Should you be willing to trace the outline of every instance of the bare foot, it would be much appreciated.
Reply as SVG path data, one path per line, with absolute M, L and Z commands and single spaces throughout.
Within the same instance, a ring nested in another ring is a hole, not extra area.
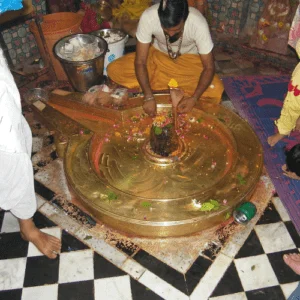
M 300 177 L 296 175 L 296 173 L 289 171 L 288 170 L 286 165 L 285 163 L 282 167 L 283 175 L 287 176 L 288 177 L 293 179 L 300 180 Z
M 278 142 L 286 136 L 278 133 L 273 135 L 267 138 L 269 139 L 267 140 L 269 145 L 272 147 Z
M 296 274 L 300 275 L 300 254 L 292 253 L 294 254 L 285 254 L 283 257 L 283 258 L 285 262 Z
M 49 258 L 51 259 L 55 259 L 60 252 L 61 246 L 61 241 L 57 238 L 41 231 L 34 224 L 32 219 L 29 219 L 25 220 L 19 219 L 21 236 L 25 240 L 33 243 L 39 250 L 41 252 Z

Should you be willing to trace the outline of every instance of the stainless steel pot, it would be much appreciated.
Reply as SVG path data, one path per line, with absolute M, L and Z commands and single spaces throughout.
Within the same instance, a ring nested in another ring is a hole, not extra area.
M 66 73 L 71 84 L 75 90 L 81 92 L 85 92 L 91 87 L 95 85 L 99 84 L 103 82 L 104 58 L 108 48 L 107 42 L 102 38 L 94 35 L 88 34 L 74 34 L 65 37 L 59 40 L 54 46 L 53 51 L 56 57 L 61 63 Z M 61 49 L 73 38 L 77 38 L 83 44 L 87 44 L 97 42 L 99 48 L 104 51 L 98 56 L 92 59 L 81 61 L 75 61 L 68 59 L 62 57 L 60 53 Z

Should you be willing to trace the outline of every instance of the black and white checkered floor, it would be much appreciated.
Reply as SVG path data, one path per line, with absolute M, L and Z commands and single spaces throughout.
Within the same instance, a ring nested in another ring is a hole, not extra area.
M 300 245 L 300 238 L 296 231 L 279 199 L 275 197 L 255 226 L 253 230 L 245 230 L 226 245 L 215 257 L 210 255 L 200 256 L 192 265 L 185 274 L 180 273 L 152 256 L 143 250 L 132 253 L 125 253 L 101 241 L 91 238 L 84 241 L 84 229 L 77 228 L 76 238 L 67 232 L 74 230 L 74 226 L 80 226 L 61 213 L 66 230 L 62 230 L 40 212 L 36 213 L 34 220 L 38 227 L 62 240 L 62 253 L 56 260 L 51 260 L 41 255 L 35 247 L 21 239 L 17 220 L 8 212 L 0 212 L 1 235 L 0 250 L 0 299 L 5 300 L 21 299 L 26 300 L 75 299 L 81 300 L 98 299 L 105 300 L 124 299 L 143 300 L 168 299 L 172 300 L 179 299 L 231 299 L 239 300 L 246 299 L 286 299 L 296 287 L 300 278 L 285 265 L 282 259 L 283 254 L 297 252 Z M 38 195 L 38 201 L 50 215 L 58 212 Z
M 170 263 L 164 262 L 138 246 L 126 247 L 117 244 L 113 246 L 92 233 L 90 228 L 94 226 L 93 220 L 83 214 L 78 222 L 63 210 L 59 208 L 59 202 L 55 200 L 55 192 L 43 184 L 42 177 L 51 177 L 49 172 L 43 175 L 43 168 L 52 164 L 58 178 L 62 172 L 56 171 L 62 167 L 62 162 L 57 157 L 52 144 L 53 140 L 46 132 L 42 140 L 33 130 L 34 140 L 33 151 L 37 152 L 43 148 L 50 159 L 42 159 L 38 152 L 33 158 L 35 172 L 37 197 L 39 210 L 34 217 L 35 224 L 44 231 L 62 239 L 62 250 L 58 258 L 54 260 L 47 259 L 31 244 L 21 239 L 17 220 L 8 212 L 0 211 L 0 300 L 7 300 L 91 300 L 154 300 L 158 299 L 179 300 L 183 299 L 200 300 L 212 299 L 217 300 L 266 300 L 287 299 L 299 283 L 300 278 L 284 264 L 282 257 L 285 253 L 299 252 L 300 238 L 279 198 L 274 197 L 262 216 L 256 216 L 251 223 L 232 235 L 223 246 L 204 251 L 200 248 L 196 259 L 187 264 L 188 258 L 183 255 Z

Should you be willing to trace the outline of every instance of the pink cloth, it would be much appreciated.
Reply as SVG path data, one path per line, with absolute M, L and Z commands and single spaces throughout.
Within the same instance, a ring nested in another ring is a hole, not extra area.
M 300 3 L 298 6 L 294 17 L 293 20 L 289 34 L 289 37 L 288 44 L 295 49 L 296 49 L 296 45 L 298 40 L 300 37 Z

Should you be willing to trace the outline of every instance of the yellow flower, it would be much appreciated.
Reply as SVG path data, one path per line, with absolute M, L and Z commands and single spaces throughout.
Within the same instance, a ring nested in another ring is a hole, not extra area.
M 121 137 L 121 133 L 119 132 L 115 132 L 115 136 L 117 137 Z
M 177 88 L 178 86 L 178 84 L 176 80 L 172 78 L 169 82 L 168 85 L 170 88 Z
M 281 28 L 285 25 L 284 24 L 283 22 L 278 22 L 278 27 Z
M 265 42 L 266 41 L 268 40 L 268 37 L 264 34 L 263 33 L 262 38 Z

